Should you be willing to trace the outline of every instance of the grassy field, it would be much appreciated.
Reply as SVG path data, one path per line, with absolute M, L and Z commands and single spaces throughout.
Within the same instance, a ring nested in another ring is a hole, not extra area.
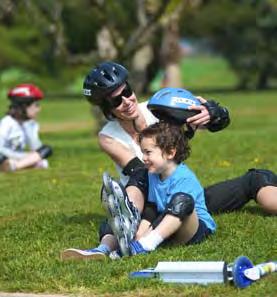
M 268 276 L 244 290 L 239 290 L 230 285 L 193 286 L 169 285 L 153 280 L 129 280 L 128 272 L 155 266 L 158 261 L 190 261 L 199 260 L 232 262 L 237 256 L 244 255 L 256 263 L 277 259 L 277 224 L 276 217 L 266 215 L 252 202 L 239 212 L 214 216 L 218 226 L 217 233 L 200 245 L 185 247 L 163 247 L 148 255 L 143 255 L 112 262 L 75 261 L 63 262 L 59 259 L 60 251 L 68 247 L 85 248 L 92 247 L 98 243 L 98 227 L 104 216 L 99 200 L 102 172 L 107 171 L 115 176 L 115 170 L 111 161 L 99 150 L 95 135 L 95 124 L 89 112 L 88 104 L 83 100 L 52 100 L 43 102 L 43 111 L 40 118 L 43 142 L 53 145 L 55 154 L 50 159 L 51 168 L 47 170 L 38 170 L 17 172 L 13 174 L 0 174 L 1 191 L 0 208 L 0 291 L 15 292 L 59 293 L 83 296 L 216 296 L 277 296 L 277 274 Z M 192 141 L 192 154 L 187 163 L 197 174 L 203 185 L 207 185 L 242 174 L 249 168 L 256 167 L 268 168 L 277 172 L 277 156 L 276 152 L 277 136 L 277 93 L 272 91 L 259 93 L 206 94 L 206 97 L 215 98 L 230 109 L 232 124 L 220 133 L 199 132 Z M 2 104 L 1 111 L 5 112 Z

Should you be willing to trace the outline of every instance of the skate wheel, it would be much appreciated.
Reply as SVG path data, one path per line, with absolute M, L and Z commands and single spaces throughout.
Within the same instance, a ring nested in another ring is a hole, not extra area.
M 124 238 L 120 238 L 119 240 L 119 244 L 121 252 L 123 255 L 128 256 L 130 255 L 129 247 L 126 239 Z
M 110 175 L 106 172 L 104 172 L 102 177 L 103 183 L 103 185 L 107 193 L 107 194 L 111 194 L 112 193 L 111 186 L 111 179 Z
M 120 237 L 124 234 L 124 230 L 122 226 L 122 223 L 119 217 L 117 217 L 119 216 L 115 217 L 113 221 L 115 222 L 113 222 L 114 226 L 114 230 L 115 228 L 114 233 L 116 234 Z
M 251 285 L 253 281 L 247 278 L 244 273 L 245 270 L 254 266 L 250 260 L 247 257 L 243 256 L 239 256 L 234 262 L 232 269 L 232 273 L 234 285 L 239 288 L 243 288 L 247 287 Z

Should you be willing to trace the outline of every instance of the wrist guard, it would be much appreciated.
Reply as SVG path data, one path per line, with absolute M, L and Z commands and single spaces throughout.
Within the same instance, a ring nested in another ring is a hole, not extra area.
M 218 103 L 213 100 L 208 100 L 208 101 L 202 104 L 206 107 L 210 115 L 210 121 L 209 123 L 205 125 L 209 131 L 214 132 L 221 130 L 228 126 L 230 122 L 229 112 L 228 112 L 227 108 L 223 107 L 221 107 Z
M 53 152 L 51 147 L 47 145 L 43 145 L 38 149 L 36 151 L 40 156 L 43 159 L 47 158 L 51 156 Z

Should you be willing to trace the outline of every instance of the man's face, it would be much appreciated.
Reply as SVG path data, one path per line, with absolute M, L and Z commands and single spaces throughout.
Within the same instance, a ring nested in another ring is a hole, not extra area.
M 114 102 L 115 107 L 112 108 L 111 111 L 114 116 L 122 120 L 132 120 L 138 117 L 138 104 L 136 96 L 128 84 L 129 83 L 125 83 L 122 85 L 110 94 L 108 99 L 112 106 Z

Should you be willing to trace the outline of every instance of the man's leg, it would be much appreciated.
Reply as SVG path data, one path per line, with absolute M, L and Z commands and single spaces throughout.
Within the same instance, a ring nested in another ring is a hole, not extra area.
M 61 252 L 61 259 L 64 260 L 80 259 L 87 260 L 102 260 L 106 259 L 109 254 L 113 251 L 117 249 L 118 247 L 117 241 L 115 237 L 112 233 L 113 232 L 106 220 L 105 221 L 101 223 L 99 230 L 99 235 L 100 243 L 97 247 L 89 249 L 84 250 L 82 249 L 70 248 L 65 250 Z
M 277 177 L 271 170 L 255 169 L 249 169 L 247 173 L 239 177 L 222 182 L 216 184 L 205 188 L 205 195 L 207 208 L 212 213 L 230 212 L 241 208 L 252 199 L 253 199 L 266 211 L 270 213 L 277 213 Z

